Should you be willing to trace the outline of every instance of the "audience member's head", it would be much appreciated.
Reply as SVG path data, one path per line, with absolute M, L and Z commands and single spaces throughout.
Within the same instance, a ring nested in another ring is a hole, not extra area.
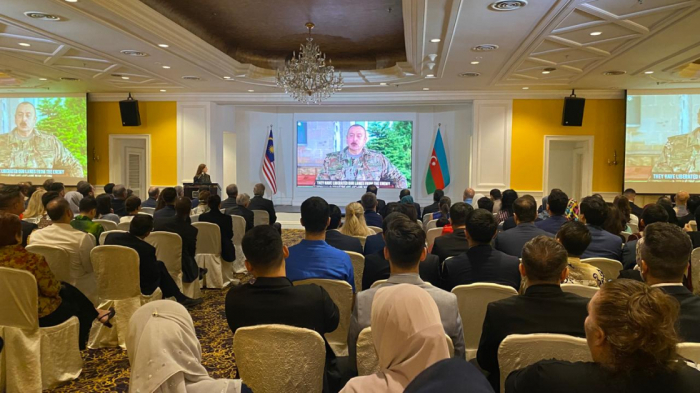
M 361 198 L 361 204 L 364 210 L 366 211 L 375 210 L 378 204 L 376 195 L 375 194 L 371 192 L 366 192 Z
M 0 247 L 10 246 L 22 243 L 22 229 L 21 222 L 18 216 L 14 214 L 5 212 L 0 212 Z
M 132 196 L 133 194 L 133 190 L 129 188 L 127 188 L 126 192 L 126 196 L 127 198 Z
M 444 191 L 441 189 L 436 189 L 433 194 L 433 199 L 435 203 L 438 203 L 443 196 L 444 198 Z
M 238 188 L 236 184 L 229 184 L 226 188 L 226 193 L 228 197 L 228 198 L 232 198 L 235 199 L 238 195 Z
M 115 185 L 112 192 L 113 196 L 117 199 L 121 199 L 125 200 L 127 197 L 127 190 L 125 186 L 121 184 L 117 184 L 119 185 Z
M 675 201 L 677 206 L 686 206 L 689 198 L 690 196 L 688 192 L 686 191 L 679 191 L 676 195 Z
M 23 214 L 23 218 L 33 218 L 42 217 L 45 213 L 45 209 L 42 203 L 42 196 L 47 192 L 43 189 L 37 189 L 32 195 L 29 200 L 27 207 Z
M 627 197 L 628 201 L 632 203 L 634 202 L 636 196 L 636 192 L 634 189 L 628 188 L 623 193 L 624 196 Z
M 608 208 L 605 201 L 601 198 L 594 196 L 588 196 L 581 201 L 580 208 L 580 219 L 585 223 L 594 226 L 601 227 L 604 225 L 607 218 L 607 212 Z
M 580 257 L 585 251 L 590 244 L 592 239 L 588 228 L 584 223 L 573 221 L 569 221 L 562 225 L 556 235 L 556 239 L 561 243 L 566 250 L 569 257 Z
M 246 232 L 243 238 L 242 243 L 243 252 L 246 258 L 245 265 L 248 271 L 255 276 L 280 275 L 284 276 L 284 260 L 289 254 L 287 247 L 283 245 L 283 243 L 280 233 L 272 226 L 264 225 L 260 225 Z
M 683 230 L 676 225 L 668 223 L 659 222 L 648 225 L 644 231 L 644 241 L 640 243 L 641 259 L 640 269 L 645 280 L 650 285 L 661 283 L 681 283 L 684 275 L 688 270 L 688 265 L 693 248 L 690 238 Z
M 527 195 L 517 199 L 514 203 L 513 208 L 513 212 L 517 223 L 530 223 L 534 222 L 537 216 L 537 206 L 535 200 L 531 196 Z
M 639 228 L 642 232 L 645 227 L 654 223 L 659 222 L 668 222 L 669 218 L 668 214 L 665 208 L 659 205 L 655 204 L 651 204 L 644 207 L 641 218 L 640 219 Z
M 147 214 L 137 214 L 132 220 L 130 224 L 129 233 L 140 238 L 144 238 L 148 236 L 153 229 L 153 223 L 154 221 L 152 216 Z
M 551 216 L 560 216 L 564 215 L 569 201 L 569 198 L 566 193 L 559 189 L 553 189 L 550 193 L 547 198 L 547 205 L 546 207 L 549 211 Z
M 150 187 L 148 191 L 149 198 L 152 199 L 158 199 L 158 197 L 160 193 L 160 189 L 157 187 Z
M 114 189 L 115 185 L 114 183 L 107 183 L 104 187 L 103 189 L 105 194 L 112 194 Z
M 19 186 L 15 185 L 5 185 L 0 188 L 0 211 L 2 212 L 14 214 L 19 216 L 23 213 L 24 209 L 24 197 L 21 191 Z
M 160 195 L 162 199 L 166 205 L 173 205 L 175 202 L 177 198 L 177 193 L 175 189 L 176 188 L 168 187 L 164 189 L 163 190 Z
M 501 191 L 498 189 L 492 189 L 489 194 L 490 198 L 495 201 L 498 200 L 500 200 L 502 197 Z
M 527 242 L 523 248 L 520 269 L 522 275 L 526 277 L 531 285 L 542 284 L 559 284 L 567 277 L 568 273 L 567 269 L 568 257 L 566 249 L 554 239 L 543 235 L 540 235 Z
M 494 201 L 489 197 L 482 197 L 477 201 L 477 205 L 478 209 L 482 209 L 490 211 L 493 211 L 494 203 Z
M 410 195 L 405 195 L 400 199 L 400 203 L 413 205 L 414 204 L 414 200 L 412 196 Z
M 111 197 L 107 194 L 103 194 L 98 196 L 97 196 L 96 200 L 97 204 L 97 212 L 99 216 L 104 215 L 112 213 L 112 201 Z
M 243 194 L 239 194 L 236 198 L 236 204 L 247 208 L 249 206 L 250 202 L 250 196 L 245 193 L 241 193 Z
M 406 217 L 398 217 L 393 219 L 387 229 L 383 234 L 386 243 L 385 258 L 390 261 L 392 273 L 399 271 L 417 271 L 418 265 L 425 257 L 427 252 L 425 247 L 426 235 L 422 227 L 415 221 L 410 220 Z
M 457 202 L 451 206 L 449 212 L 450 221 L 454 229 L 455 228 L 462 227 L 466 225 L 467 218 L 474 210 L 472 206 L 466 203 L 462 202 Z
M 409 217 L 400 211 L 396 210 L 394 210 L 388 214 L 384 218 L 382 222 L 382 236 L 384 237 L 386 232 L 388 231 L 389 226 L 393 220 L 401 217 L 405 218 Z
M 376 185 L 372 184 L 368 186 L 367 185 L 366 192 L 368 193 L 372 193 L 376 196 L 378 192 L 378 189 Z
M 364 210 L 361 204 L 353 202 L 346 206 L 345 211 L 345 221 L 343 225 L 340 229 L 341 233 L 352 236 L 368 236 L 370 230 L 367 226 L 364 216 Z
M 327 229 L 328 230 L 338 229 L 340 226 L 342 218 L 342 213 L 340 209 L 337 205 L 333 204 L 329 204 L 330 214 L 330 223 Z
M 614 198 L 613 205 L 616 208 L 624 215 L 625 222 L 629 222 L 631 213 L 631 206 L 628 199 L 623 195 L 619 195 Z
M 320 234 L 325 232 L 330 220 L 329 215 L 330 215 L 329 206 L 323 198 L 317 197 L 310 197 L 303 202 L 301 206 L 301 223 L 307 233 L 314 234 Z
M 466 221 L 466 235 L 467 239 L 475 244 L 489 244 L 496 235 L 498 227 L 498 224 L 490 210 L 478 209 L 470 213 Z
M 672 200 L 668 197 L 666 196 L 662 196 L 657 200 L 657 204 L 662 206 L 667 207 L 673 208 L 673 204 Z
M 181 220 L 189 217 L 191 212 L 191 201 L 188 197 L 177 198 L 175 205 L 176 216 Z
M 212 211 L 221 209 L 220 208 L 221 202 L 221 197 L 218 195 L 210 195 L 207 200 L 207 204 L 208 206 Z
M 400 200 L 405 196 L 411 195 L 410 194 L 410 190 L 408 189 L 402 189 L 400 192 L 399 196 L 399 200 Z
M 673 204 L 670 198 L 666 197 L 662 197 L 658 199 L 657 204 L 666 210 L 668 217 L 668 222 L 674 224 L 678 225 L 678 220 L 676 212 L 674 208 L 673 209 Z
M 92 185 L 89 183 L 84 181 L 80 183 L 79 183 L 77 187 L 77 192 L 79 192 L 83 197 L 94 196 L 94 189 Z
M 42 186 L 44 186 L 43 187 L 45 191 L 50 191 L 50 189 L 49 189 L 51 185 L 54 181 L 54 179 L 50 178 L 46 180 L 45 180 Z
M 264 196 L 265 190 L 266 189 L 263 183 L 258 183 L 256 184 L 255 185 L 253 191 L 254 196 L 260 196 L 260 197 Z
M 198 195 L 199 203 L 201 205 L 206 205 L 209 197 L 211 196 L 211 192 L 206 190 L 202 191 L 200 191 Z
M 469 199 L 473 199 L 475 195 L 475 190 L 472 188 L 466 188 L 463 193 L 463 197 L 462 200 L 465 201 Z
M 517 192 L 511 189 L 508 189 L 503 192 L 502 196 L 502 200 L 501 211 L 505 211 L 512 215 L 514 211 L 513 210 L 513 205 L 518 198 Z
M 46 209 L 49 217 L 53 222 L 62 223 L 70 223 L 73 217 L 73 214 L 70 208 L 68 201 L 61 197 L 59 197 L 49 202 Z
M 30 183 L 22 183 L 26 186 L 22 189 L 22 191 L 25 197 L 29 199 L 30 197 L 40 188 Z M 690 203 L 687 205 L 690 206 Z
M 176 186 L 175 189 L 177 197 L 180 198 L 184 197 L 184 188 L 181 186 Z
M 137 214 L 140 210 L 141 206 L 141 199 L 135 196 L 131 196 L 126 199 L 125 204 L 125 208 L 128 214 L 131 215 Z
M 53 191 L 58 192 L 59 196 L 64 197 L 65 195 L 65 187 L 63 183 L 54 181 L 49 187 L 49 191 Z
M 97 202 L 95 198 L 89 196 L 82 199 L 79 204 L 80 215 L 82 216 L 89 217 L 90 219 L 94 218 L 97 214 Z

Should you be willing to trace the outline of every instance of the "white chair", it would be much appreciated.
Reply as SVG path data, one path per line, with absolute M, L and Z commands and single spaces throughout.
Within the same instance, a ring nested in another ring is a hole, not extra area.
M 191 225 L 198 229 L 196 253 L 195 259 L 199 267 L 208 269 L 208 273 L 204 277 L 202 287 L 207 288 L 223 288 L 229 284 L 232 277 L 232 267 L 231 263 L 225 263 L 221 258 L 221 234 L 218 225 L 206 222 L 196 222 Z M 231 272 L 225 272 L 225 270 L 231 270 Z
M 695 231 L 697 231 L 697 221 L 695 220 L 691 220 L 690 222 L 689 220 L 689 225 L 690 225 L 692 230 Z
M 40 328 L 38 320 L 38 289 L 36 279 L 30 272 L 22 270 L 0 267 L 0 284 L 3 299 L 0 303 L 0 335 L 4 340 L 4 347 L 0 356 L 0 391 L 9 393 L 18 392 L 38 392 L 56 387 L 65 382 L 76 379 L 81 374 L 83 363 L 79 349 L 79 321 L 75 316 L 56 326 Z
M 498 359 L 500 371 L 500 379 L 501 393 L 505 393 L 505 380 L 511 372 L 524 368 L 541 360 L 551 359 L 574 362 L 578 361 L 587 362 L 592 362 L 590 351 L 586 339 L 566 335 L 542 333 L 538 334 L 516 335 L 508 335 L 501 343 L 498 350 Z
M 362 254 L 356 253 L 358 252 L 345 251 L 350 257 L 354 272 L 355 290 L 358 292 L 362 290 L 362 279 L 364 270 L 365 258 Z
M 270 223 L 270 219 L 269 214 L 267 211 L 263 210 L 253 210 L 254 216 L 254 226 L 263 225 L 269 225 Z
M 114 230 L 106 231 L 105 231 L 100 234 L 99 243 L 100 245 L 104 245 L 106 238 L 110 233 L 125 233 L 126 231 L 115 229 Z
M 123 231 L 128 232 L 130 228 L 131 222 L 132 221 L 128 221 L 126 222 L 121 222 L 117 225 L 117 229 Z
M 634 224 L 628 224 L 630 228 L 630 230 L 632 234 L 640 232 L 639 231 L 638 225 Z
M 155 211 L 155 208 L 147 207 L 142 207 L 141 210 L 142 213 L 151 215 L 152 217 Z
M 370 289 L 378 286 L 382 284 L 387 282 L 387 279 L 381 279 L 383 280 L 378 280 L 371 284 Z
M 700 248 L 697 248 L 692 251 L 691 256 L 691 273 L 692 275 L 691 280 L 694 294 L 700 294 Z
M 353 299 L 352 287 L 347 282 L 339 280 L 321 279 L 305 279 L 307 280 L 294 281 L 293 286 L 302 285 L 315 284 L 324 288 L 339 309 L 340 319 L 338 327 L 335 331 L 326 334 L 325 336 L 329 344 L 337 356 L 348 356 L 347 341 L 348 333 L 352 311 Z
M 598 292 L 600 288 L 598 287 L 589 286 L 577 284 L 561 284 L 562 291 L 576 294 L 583 297 L 591 298 Z
M 360 242 L 363 248 L 364 248 L 366 241 L 367 237 L 365 236 L 352 236 L 356 238 L 360 241 Z
M 427 229 L 427 225 L 430 220 L 432 220 L 432 213 L 426 213 L 428 214 L 424 214 L 422 218 L 422 223 L 425 229 L 426 227 Z
M 359 334 L 356 346 L 356 364 L 359 376 L 370 375 L 380 371 L 378 360 L 378 355 L 373 340 L 371 327 L 366 327 Z M 451 338 L 447 335 L 445 335 L 450 357 L 454 357 L 454 346 Z
M 147 237 L 144 240 L 156 248 L 156 257 L 158 261 L 162 261 L 165 265 L 168 271 L 180 290 L 184 293 L 182 278 L 182 239 L 178 234 L 164 231 L 153 232 Z M 198 293 L 199 285 L 195 280 L 193 287 L 196 287 Z M 186 296 L 192 297 L 193 293 L 185 293 Z
M 426 225 L 426 231 L 428 231 L 433 228 L 437 228 L 437 221 L 439 220 L 430 220 Z
M 283 325 L 258 325 L 237 329 L 233 339 L 233 349 L 241 379 L 256 393 L 300 392 L 319 393 L 323 390 L 323 382 L 325 362 L 325 344 L 323 339 L 316 331 Z
M 242 239 L 245 234 L 246 224 L 244 217 L 236 215 L 231 215 L 232 220 L 233 224 L 233 234 L 234 232 L 233 241 L 236 255 L 236 259 L 233 263 L 233 271 L 238 274 L 247 272 L 244 262 L 245 260 L 245 256 L 242 247 Z
M 225 210 L 227 209 L 223 208 L 221 209 L 219 209 L 221 213 L 225 213 Z
M 142 295 L 140 288 L 139 257 L 137 252 L 131 248 L 113 245 L 94 247 L 89 256 L 97 279 L 99 303 L 97 309 L 104 309 L 115 308 L 116 314 L 112 321 L 113 328 L 108 328 L 98 321 L 93 321 L 88 343 L 88 347 L 93 349 L 105 347 L 119 347 L 126 349 L 125 341 L 128 328 L 128 323 L 131 316 L 141 305 L 153 300 L 158 300 L 162 298 L 162 293 L 159 287 L 152 295 Z
M 696 363 L 700 364 L 700 343 L 678 343 L 677 346 L 677 351 L 679 355 L 683 357 Z
M 93 222 L 98 223 L 102 225 L 105 231 L 117 230 L 118 229 L 118 225 L 114 222 L 110 220 L 98 219 L 94 219 Z
M 70 254 L 65 249 L 58 247 L 47 245 L 27 245 L 26 250 L 32 253 L 42 255 L 46 260 L 51 271 L 57 280 L 70 283 L 72 280 L 70 273 Z
M 475 358 L 479 343 L 486 311 L 488 304 L 495 301 L 518 295 L 517 291 L 513 287 L 490 283 L 475 283 L 477 284 L 461 285 L 452 289 L 452 291 L 457 297 L 459 312 L 463 325 L 464 338 L 466 350 L 466 359 L 469 360 Z
M 580 261 L 598 267 L 603 273 L 606 280 L 610 281 L 618 278 L 621 270 L 623 270 L 623 265 L 619 261 L 611 259 L 605 258 L 587 258 Z
M 197 214 L 194 214 L 196 215 L 191 215 L 190 217 L 191 223 L 195 223 L 199 221 L 199 216 L 201 215 Z
M 442 235 L 442 232 L 443 228 L 441 228 L 436 227 L 428 230 L 426 235 L 426 239 L 428 244 L 428 249 L 431 250 L 433 245 L 436 238 Z
M 375 232 L 375 234 L 378 234 L 383 232 L 382 228 L 374 226 L 367 226 Z

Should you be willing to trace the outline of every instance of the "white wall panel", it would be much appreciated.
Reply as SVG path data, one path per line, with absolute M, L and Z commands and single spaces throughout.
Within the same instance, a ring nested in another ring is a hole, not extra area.
M 199 164 L 204 163 L 211 166 L 209 159 L 211 123 L 211 103 L 178 103 L 178 119 L 177 123 L 178 135 L 178 178 L 182 183 L 192 182 Z M 158 145 L 153 147 L 157 149 Z
M 476 100 L 473 107 L 473 140 L 471 170 L 473 182 L 472 187 L 478 191 L 488 191 L 493 188 L 505 189 L 510 187 L 511 134 L 512 130 L 512 100 L 500 100 L 496 101 Z

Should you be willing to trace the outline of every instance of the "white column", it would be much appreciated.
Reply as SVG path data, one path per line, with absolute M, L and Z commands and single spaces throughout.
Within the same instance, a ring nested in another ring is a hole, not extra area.
M 471 171 L 472 187 L 479 192 L 488 191 L 493 188 L 506 189 L 510 187 L 511 148 L 512 123 L 512 100 L 475 100 L 473 104 L 474 111 L 473 116 L 474 125 L 473 131 Z

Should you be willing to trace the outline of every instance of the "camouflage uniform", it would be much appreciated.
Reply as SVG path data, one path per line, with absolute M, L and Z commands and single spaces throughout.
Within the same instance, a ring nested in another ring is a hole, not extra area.
M 83 169 L 78 161 L 62 144 L 55 136 L 41 132 L 34 129 L 30 137 L 24 138 L 18 135 L 18 131 L 15 127 L 10 133 L 0 135 L 0 169 L 12 169 L 65 170 L 64 176 L 73 177 L 84 177 Z M 3 177 L 16 175 L 11 173 L 2 173 Z M 19 173 L 15 176 L 28 176 L 23 173 Z M 41 177 L 46 173 L 35 173 Z
M 394 187 L 401 188 L 407 188 L 407 181 L 404 175 L 382 154 L 376 151 L 363 148 L 361 155 L 356 158 L 352 158 L 347 147 L 341 151 L 328 154 L 324 161 L 323 168 L 317 176 L 317 181 L 329 180 L 334 181 L 340 181 L 344 180 L 355 181 L 391 182 Z

